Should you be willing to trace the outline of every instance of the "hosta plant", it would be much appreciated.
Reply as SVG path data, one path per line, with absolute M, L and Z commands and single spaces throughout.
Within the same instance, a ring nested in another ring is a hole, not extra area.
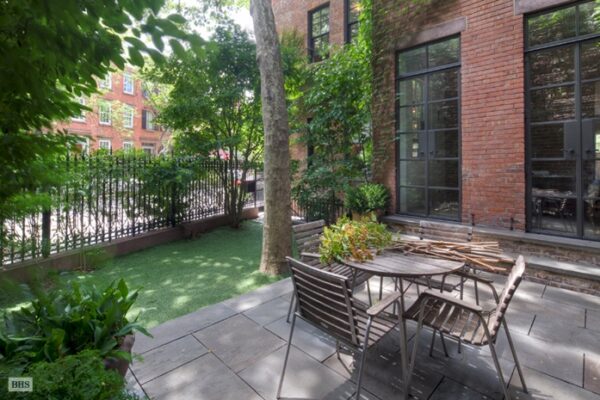
M 351 220 L 346 217 L 340 218 L 335 224 L 325 228 L 322 236 L 319 250 L 322 262 L 327 264 L 337 260 L 351 259 L 355 261 L 362 262 L 373 258 L 374 254 L 383 250 L 391 242 L 392 236 L 385 225 L 378 223 L 374 215 L 363 217 L 357 220 Z

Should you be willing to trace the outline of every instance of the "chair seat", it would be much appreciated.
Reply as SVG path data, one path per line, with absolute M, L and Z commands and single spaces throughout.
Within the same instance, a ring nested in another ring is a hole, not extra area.
M 443 291 L 451 292 L 455 290 L 461 283 L 454 284 L 446 282 L 442 283 L 439 279 L 420 277 L 418 278 L 413 278 L 405 279 L 406 281 L 423 286 L 425 286 L 431 289 L 440 289 L 443 287 Z
M 464 342 L 476 345 L 485 345 L 488 343 L 483 326 L 481 323 L 477 313 L 453 305 L 439 299 L 430 299 L 424 309 L 423 325 L 428 326 L 432 328 L 455 338 L 460 339 Z M 419 316 L 421 305 L 425 300 L 420 297 L 405 313 L 405 318 L 419 321 Z M 491 311 L 484 311 L 482 314 L 487 324 L 494 319 L 495 310 Z
M 338 263 L 333 263 L 324 267 L 323 270 L 337 274 L 346 277 L 352 284 L 354 269 L 346 265 Z M 353 285 L 356 287 L 360 285 L 369 280 L 372 275 L 359 270 L 356 270 L 356 279 Z
M 395 328 L 398 323 L 398 319 L 391 314 L 385 312 L 372 319 L 371 330 L 370 330 L 368 347 L 372 346 L 378 342 L 388 333 Z M 366 326 L 369 318 L 366 311 L 369 307 L 366 303 L 354 299 L 354 309 L 357 319 L 359 341 L 364 344 L 365 338 Z

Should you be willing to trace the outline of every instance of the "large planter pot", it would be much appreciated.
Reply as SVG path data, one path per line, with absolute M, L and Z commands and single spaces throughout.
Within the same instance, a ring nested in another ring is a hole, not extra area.
M 105 367 L 108 369 L 117 371 L 125 378 L 130 363 L 128 360 L 120 358 L 109 357 L 104 360 Z M 122 342 L 119 348 L 119 350 L 129 353 L 131 356 L 133 346 L 135 341 L 135 336 L 132 334 L 124 337 Z

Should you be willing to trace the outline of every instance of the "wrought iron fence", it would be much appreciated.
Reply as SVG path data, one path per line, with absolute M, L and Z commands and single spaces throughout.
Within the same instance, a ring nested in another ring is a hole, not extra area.
M 344 207 L 342 201 L 336 198 L 330 199 L 315 199 L 294 203 L 292 208 L 293 214 L 296 218 L 300 218 L 306 222 L 309 222 L 323 219 L 328 224 L 335 223 L 338 218 L 346 214 L 347 212 Z
M 65 160 L 69 179 L 65 185 L 52 191 L 52 208 L 22 217 L 5 220 L 0 223 L 0 253 L 2 265 L 8 265 L 31 259 L 46 257 L 52 254 L 137 235 L 153 230 L 198 220 L 225 213 L 226 187 L 234 178 L 246 197 L 245 202 L 246 207 L 260 206 L 262 201 L 262 179 L 258 170 L 251 168 L 244 180 L 232 162 L 194 157 L 163 156 L 155 157 L 137 154 L 95 154 L 88 156 L 71 156 Z

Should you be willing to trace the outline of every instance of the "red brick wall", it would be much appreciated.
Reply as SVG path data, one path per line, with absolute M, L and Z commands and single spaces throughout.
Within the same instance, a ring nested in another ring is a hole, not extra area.
M 473 213 L 476 223 L 508 228 L 512 217 L 517 229 L 525 229 L 525 153 L 523 16 L 515 15 L 514 0 L 439 0 L 421 10 L 408 12 L 394 0 L 374 0 L 374 101 L 373 114 L 375 161 L 373 166 L 375 179 L 389 186 L 394 194 L 394 213 L 396 201 L 394 78 L 395 53 L 401 48 L 400 43 L 424 30 L 460 17 L 466 18 L 466 27 L 461 33 L 461 107 L 462 143 L 462 220 L 469 221 Z
M 153 144 L 156 152 L 160 151 L 163 146 L 167 144 L 170 138 L 170 134 L 156 128 L 156 122 L 154 131 L 147 130 L 142 128 L 142 110 L 153 110 L 148 100 L 144 99 L 142 92 L 142 79 L 132 70 L 128 70 L 134 78 L 134 95 L 123 93 L 123 71 L 116 71 L 111 73 L 112 89 L 100 89 L 102 94 L 86 100 L 86 105 L 94 110 L 85 114 L 85 122 L 71 121 L 58 124 L 58 128 L 67 130 L 78 135 L 88 137 L 91 151 L 99 148 L 99 139 L 107 139 L 111 140 L 113 150 L 121 149 L 124 141 L 131 141 L 138 150 L 144 144 Z M 112 108 L 112 125 L 99 125 L 98 100 L 105 100 L 110 101 Z M 122 126 L 124 105 L 134 106 L 134 121 L 133 128 L 126 128 Z

